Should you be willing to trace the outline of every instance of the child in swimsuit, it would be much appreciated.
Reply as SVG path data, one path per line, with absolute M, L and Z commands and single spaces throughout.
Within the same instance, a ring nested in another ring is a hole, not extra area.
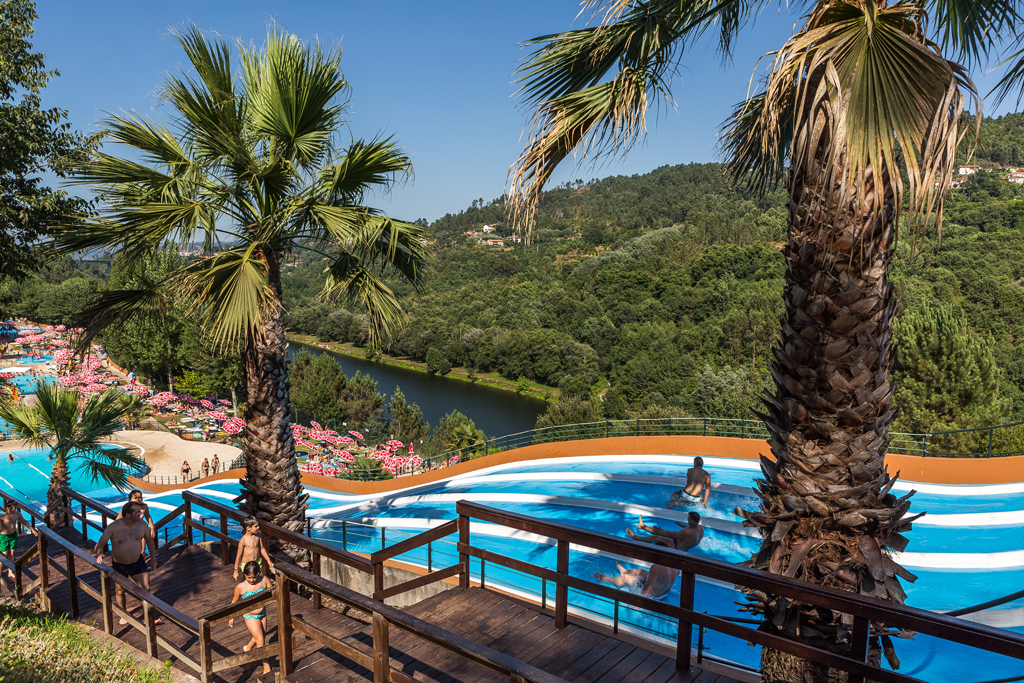
M 262 573 L 259 563 L 252 561 L 245 563 L 243 570 L 244 580 L 235 586 L 232 604 L 260 593 L 272 587 L 270 582 Z M 244 646 L 243 649 L 246 653 L 254 647 L 263 647 L 265 643 L 265 634 L 267 629 L 266 608 L 265 605 L 260 611 L 242 615 L 246 625 L 252 636 L 248 644 Z M 262 660 L 265 674 L 271 671 L 268 659 Z M 229 620 L 229 627 L 233 627 L 234 620 L 233 618 Z

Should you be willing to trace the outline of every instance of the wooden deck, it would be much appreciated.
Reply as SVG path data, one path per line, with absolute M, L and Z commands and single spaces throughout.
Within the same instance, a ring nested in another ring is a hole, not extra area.
M 553 618 L 489 590 L 453 588 L 405 610 L 416 617 L 571 681 L 602 683 L 735 683 L 733 678 L 697 668 L 680 675 L 669 658 L 575 625 L 556 630 Z M 151 592 L 188 616 L 197 617 L 229 603 L 235 586 L 230 567 L 222 566 L 219 556 L 195 545 L 159 552 L 159 567 L 151 576 Z M 419 682 L 445 683 L 507 680 L 490 671 L 398 629 L 393 629 L 389 648 L 394 667 Z M 297 633 L 294 642 L 294 670 L 287 681 L 312 683 L 324 680 L 361 683 L 373 680 L 373 673 Z M 372 629 L 364 614 L 347 615 L 328 609 L 314 610 L 309 599 L 292 595 L 292 616 L 331 634 L 340 641 L 373 657 Z M 238 653 L 251 636 L 240 618 L 232 628 L 225 623 L 213 626 L 214 653 L 218 658 Z M 199 659 L 198 638 L 173 624 L 159 625 L 158 633 L 193 658 Z M 273 681 L 273 674 L 262 676 L 262 666 L 257 663 L 217 673 L 213 680 L 231 683 L 253 680 Z M 67 613 L 71 608 L 67 581 L 51 570 L 49 596 L 55 610 Z M 80 620 L 102 627 L 101 606 L 96 600 L 79 591 Z M 143 634 L 132 627 L 115 625 L 114 634 L 140 650 L 147 650 Z M 83 562 L 76 561 L 77 575 L 99 591 L 99 573 Z M 272 604 L 268 606 L 268 643 L 277 642 L 277 616 Z M 82 534 L 65 528 L 59 535 L 82 548 Z M 19 540 L 18 556 L 36 540 L 27 535 Z M 140 603 L 129 597 L 128 609 L 137 616 L 141 614 Z M 38 572 L 38 564 L 33 564 L 25 579 L 32 581 Z M 51 548 L 49 554 L 63 562 L 64 552 Z M 176 668 L 195 673 L 177 660 Z M 271 658 L 271 666 L 277 671 L 276 658 Z M 161 649 L 161 658 L 170 655 Z

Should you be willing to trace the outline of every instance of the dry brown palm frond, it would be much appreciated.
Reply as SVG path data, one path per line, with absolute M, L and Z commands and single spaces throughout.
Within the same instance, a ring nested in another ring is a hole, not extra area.
M 923 14 L 919 6 L 907 5 L 885 8 L 867 0 L 824 4 L 811 13 L 805 26 L 775 55 L 763 92 L 737 109 L 723 143 L 729 157 L 733 178 L 747 177 L 762 188 L 781 179 L 780 151 L 788 145 L 790 167 L 796 172 L 839 181 L 840 194 L 817 198 L 823 211 L 853 203 L 867 210 L 869 219 L 885 208 L 887 202 L 873 198 L 864 174 L 891 168 L 895 210 L 899 211 L 907 189 L 911 231 L 918 233 L 933 220 L 941 228 L 944 195 L 952 174 L 955 151 L 963 135 L 965 92 L 981 107 L 976 88 L 959 65 L 945 60 L 923 33 Z M 905 187 L 899 169 L 905 169 L 909 188 Z

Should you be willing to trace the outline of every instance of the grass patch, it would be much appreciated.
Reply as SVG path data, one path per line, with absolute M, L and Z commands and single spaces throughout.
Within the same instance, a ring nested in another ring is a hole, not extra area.
M 96 641 L 77 623 L 36 611 L 24 604 L 5 600 L 0 603 L 0 681 L 10 683 L 171 683 L 169 667 L 147 667 L 139 664 L 131 655 L 119 652 Z

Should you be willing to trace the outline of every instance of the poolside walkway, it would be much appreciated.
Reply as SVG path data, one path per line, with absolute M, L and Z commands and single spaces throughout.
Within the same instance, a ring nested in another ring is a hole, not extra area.
M 551 616 L 492 590 L 451 588 L 406 609 L 410 614 L 570 681 L 600 683 L 741 683 L 708 663 L 685 674 L 676 671 L 673 659 L 617 638 L 574 625 L 556 630 Z M 229 604 L 234 586 L 230 567 L 222 566 L 218 552 L 194 545 L 159 552 L 159 569 L 151 575 L 153 594 L 180 611 L 195 618 Z M 390 641 L 392 664 L 413 680 L 425 683 L 473 683 L 506 680 L 492 672 L 395 628 Z M 373 673 L 361 666 L 297 634 L 294 645 L 294 670 L 287 681 L 310 683 L 326 680 L 350 683 L 373 681 Z M 292 616 L 325 631 L 360 652 L 373 656 L 372 628 L 366 615 L 351 611 L 343 613 L 326 608 L 315 610 L 309 598 L 291 595 Z M 241 652 L 250 635 L 240 619 L 231 627 L 224 623 L 213 626 L 214 656 L 220 658 Z M 158 633 L 190 656 L 199 659 L 199 644 L 194 636 L 170 623 L 158 627 Z M 257 680 L 269 683 L 275 674 L 263 675 L 261 665 L 252 664 L 215 673 L 213 680 L 229 683 Z M 69 612 L 71 603 L 66 580 L 51 569 L 49 596 L 57 612 Z M 79 590 L 80 621 L 102 625 L 101 603 Z M 143 634 L 130 626 L 114 625 L 114 635 L 140 650 L 147 649 Z M 99 591 L 99 573 L 80 560 L 75 563 L 77 575 Z M 277 642 L 277 611 L 270 605 L 268 610 L 268 643 Z M 81 547 L 84 543 L 80 532 L 66 528 L 59 535 Z M 35 541 L 34 537 L 25 536 L 18 545 L 22 553 Z M 48 553 L 63 562 L 66 554 L 51 545 Z M 128 608 L 137 616 L 142 610 L 132 598 Z M 38 563 L 25 576 L 30 581 L 38 574 Z M 193 673 L 172 656 L 174 667 Z M 745 683 L 758 680 L 752 676 L 740 679 Z M 161 659 L 171 654 L 160 649 Z M 277 671 L 276 657 L 270 664 Z

